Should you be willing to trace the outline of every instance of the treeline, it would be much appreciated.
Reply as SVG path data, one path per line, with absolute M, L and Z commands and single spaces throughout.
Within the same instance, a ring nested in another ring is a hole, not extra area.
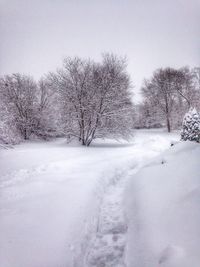
M 96 62 L 92 60 L 87 60 L 76 57 L 64 59 L 62 67 L 55 72 L 49 73 L 37 82 L 30 76 L 19 74 L 6 75 L 0 78 L 0 144 L 14 144 L 34 136 L 45 139 L 61 136 L 66 137 L 69 141 L 76 139 L 83 145 L 89 146 L 94 139 L 107 137 L 116 138 L 124 138 L 128 139 L 132 134 L 134 128 L 142 128 L 167 127 L 169 132 L 173 129 L 177 129 L 181 127 L 184 114 L 192 107 L 200 108 L 200 68 L 195 68 L 191 69 L 187 67 L 179 69 L 168 68 L 156 70 L 153 75 L 149 80 L 145 80 L 141 90 L 144 101 L 137 105 L 133 105 L 132 85 L 127 70 L 126 59 L 110 54 L 104 54 L 101 62 Z
M 195 107 L 200 111 L 200 68 L 195 68 L 191 69 L 187 67 L 183 67 L 185 68 L 175 69 L 171 68 L 159 69 L 155 71 L 150 79 L 144 81 L 141 91 L 143 99 L 141 103 L 136 106 L 136 110 L 135 114 L 136 118 L 135 125 L 136 128 L 144 128 L 163 127 L 167 127 L 169 132 L 173 129 L 179 129 L 181 128 L 184 115 L 191 107 Z
M 45 139 L 56 136 L 64 136 L 70 140 L 76 138 L 83 145 L 89 146 L 95 138 L 111 137 L 118 138 L 127 138 L 132 134 L 133 124 L 133 106 L 131 92 L 131 84 L 129 76 L 126 69 L 126 60 L 111 54 L 104 54 L 101 62 L 95 62 L 91 60 L 86 60 L 78 58 L 66 58 L 63 63 L 63 67 L 55 72 L 47 75 L 38 82 L 35 82 L 31 77 L 20 74 L 6 75 L 0 79 L 0 110 L 1 114 L 0 127 L 0 141 L 3 143 L 16 143 L 22 140 L 28 139 L 32 136 L 37 136 Z

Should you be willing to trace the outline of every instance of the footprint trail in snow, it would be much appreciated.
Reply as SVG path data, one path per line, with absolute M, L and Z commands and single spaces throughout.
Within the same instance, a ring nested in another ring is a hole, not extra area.
M 113 182 L 107 189 L 103 198 L 100 210 L 97 229 L 96 234 L 93 238 L 86 258 L 86 267 L 125 267 L 124 259 L 126 240 L 127 226 L 123 208 L 123 198 L 124 190 L 128 176 L 122 172 L 121 174 L 117 174 Z

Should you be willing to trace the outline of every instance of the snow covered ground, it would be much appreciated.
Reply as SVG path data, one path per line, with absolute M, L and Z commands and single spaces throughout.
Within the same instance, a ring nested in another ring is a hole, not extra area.
M 200 267 L 200 144 L 189 142 L 180 142 L 168 150 L 149 163 L 136 174 L 133 178 L 129 180 L 125 195 L 126 197 L 125 206 L 128 216 L 128 228 L 126 250 L 126 257 L 127 267 L 156 267 L 160 266 L 167 267 Z
M 200 216 L 198 212 L 199 190 L 199 180 L 198 172 L 200 168 L 196 161 L 192 160 L 200 151 L 196 144 L 178 144 L 170 149 L 170 141 L 180 139 L 177 134 L 168 134 L 159 130 L 143 131 L 136 131 L 134 139 L 130 142 L 117 142 L 112 140 L 98 141 L 88 148 L 66 144 L 65 140 L 61 139 L 51 142 L 33 142 L 21 144 L 13 149 L 0 151 L 0 266 L 5 267 L 68 267 L 115 266 L 147 267 L 167 266 L 196 267 L 199 262 L 197 250 L 200 246 L 198 225 Z M 177 263 L 186 258 L 191 255 L 189 265 L 169 265 L 170 260 Z M 169 148 L 162 157 L 157 157 L 160 153 Z M 144 169 L 140 170 L 143 165 L 147 165 Z

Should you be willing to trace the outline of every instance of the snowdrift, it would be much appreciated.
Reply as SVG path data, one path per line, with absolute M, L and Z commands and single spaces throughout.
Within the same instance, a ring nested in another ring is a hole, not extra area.
M 156 267 L 160 266 L 175 267 L 200 267 L 200 168 L 200 144 L 189 142 L 180 142 L 150 162 L 131 179 L 126 191 L 126 200 L 125 204 L 128 221 L 127 261 L 127 266 L 148 267 Z

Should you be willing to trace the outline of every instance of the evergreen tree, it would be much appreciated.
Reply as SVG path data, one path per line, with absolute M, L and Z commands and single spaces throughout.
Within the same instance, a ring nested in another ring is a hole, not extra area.
M 181 134 L 181 140 L 187 141 L 185 140 L 200 142 L 200 116 L 196 110 L 195 108 L 190 108 L 189 112 L 185 114 L 183 121 L 183 124 Z

